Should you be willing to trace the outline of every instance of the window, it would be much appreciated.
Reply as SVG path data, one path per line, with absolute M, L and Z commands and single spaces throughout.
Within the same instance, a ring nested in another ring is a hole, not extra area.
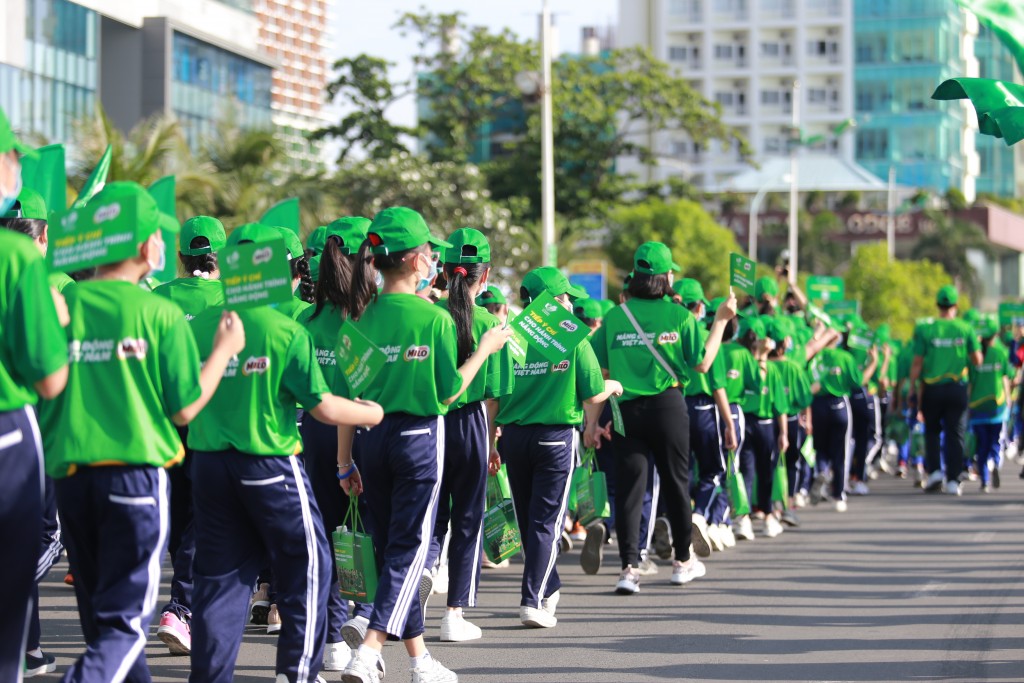
M 761 45 L 761 56 L 768 58 L 777 58 L 781 55 L 780 45 L 777 43 L 763 42 Z
M 729 44 L 716 44 L 714 47 L 715 60 L 731 60 L 733 57 L 733 45 Z
M 687 47 L 671 46 L 669 48 L 669 61 L 687 61 L 688 49 Z
M 860 159 L 883 160 L 888 159 L 889 153 L 889 131 L 884 129 L 874 129 L 870 130 L 858 130 L 856 137 L 856 156 Z
M 777 106 L 781 103 L 780 93 L 779 91 L 771 90 L 761 91 L 761 105 Z
M 727 92 L 715 92 L 715 101 L 720 104 L 724 108 L 730 108 L 734 105 L 735 94 L 732 92 L 725 91 Z
M 827 58 L 831 61 L 837 61 L 839 56 L 839 45 L 837 41 L 821 40 L 811 40 L 808 44 L 808 54 L 813 57 Z
M 887 61 L 888 48 L 886 36 L 877 34 L 857 35 L 855 47 L 856 62 L 865 64 L 880 63 Z
M 808 102 L 811 104 L 824 104 L 827 99 L 827 94 L 825 88 L 808 88 Z

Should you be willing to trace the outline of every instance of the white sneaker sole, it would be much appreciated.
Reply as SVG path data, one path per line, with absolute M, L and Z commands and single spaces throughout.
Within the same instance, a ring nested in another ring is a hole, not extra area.
M 695 552 L 698 557 L 705 558 L 710 557 L 712 553 L 710 541 L 707 534 L 707 530 L 696 524 L 693 524 L 691 541 Z
M 160 627 L 157 632 L 158 639 L 166 645 L 172 655 L 191 655 L 190 642 L 186 643 L 174 629 L 167 627 Z
M 651 543 L 656 554 L 661 559 L 666 560 L 671 559 L 673 551 L 672 544 L 672 535 L 667 521 L 663 518 L 657 518 L 655 524 Z
M 632 595 L 640 592 L 639 585 L 628 582 L 620 581 L 616 584 L 615 592 L 620 595 Z
M 353 651 L 356 651 L 363 642 L 366 634 L 366 627 L 359 622 L 355 622 L 355 619 L 351 619 L 342 626 L 341 633 L 343 639 Z

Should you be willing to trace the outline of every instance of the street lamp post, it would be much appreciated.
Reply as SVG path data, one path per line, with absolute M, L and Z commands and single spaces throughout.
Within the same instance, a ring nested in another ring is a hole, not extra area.
M 552 73 L 552 37 L 550 0 L 544 0 L 542 14 L 542 71 L 541 94 L 541 130 L 542 194 L 541 198 L 542 210 L 542 235 L 543 265 L 557 267 L 557 247 L 555 241 L 554 149 L 553 130 Z
M 794 79 L 792 97 L 792 126 L 796 139 L 791 146 L 790 153 L 790 167 L 789 232 L 789 280 L 792 285 L 797 282 L 798 262 L 798 186 L 800 135 L 800 82 Z

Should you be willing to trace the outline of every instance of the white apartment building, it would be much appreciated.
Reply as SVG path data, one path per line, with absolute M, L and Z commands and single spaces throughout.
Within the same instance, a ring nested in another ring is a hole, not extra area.
M 724 121 L 735 128 L 749 141 L 757 160 L 786 154 L 793 115 L 793 82 L 798 81 L 800 125 L 806 136 L 821 134 L 827 137 L 818 147 L 830 150 L 852 162 L 855 142 L 850 134 L 834 140 L 830 130 L 854 115 L 853 42 L 853 0 L 620 0 L 617 40 L 620 47 L 645 46 L 676 69 L 705 99 L 720 104 Z M 735 149 L 723 149 L 716 143 L 691 139 L 683 133 L 648 131 L 646 140 L 661 158 L 656 168 L 642 166 L 634 159 L 621 161 L 620 169 L 653 180 L 684 174 L 700 187 L 713 187 L 729 176 L 748 168 Z

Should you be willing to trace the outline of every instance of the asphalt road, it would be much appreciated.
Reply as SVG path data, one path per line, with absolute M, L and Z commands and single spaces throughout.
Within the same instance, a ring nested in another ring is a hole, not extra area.
M 682 588 L 669 585 L 669 567 L 644 580 L 640 594 L 623 598 L 612 592 L 619 568 L 614 546 L 600 575 L 586 577 L 578 566 L 578 549 L 561 558 L 559 569 L 564 582 L 554 630 L 528 630 L 518 624 L 519 567 L 485 572 L 479 606 L 467 615 L 484 630 L 484 639 L 463 645 L 438 642 L 443 596 L 431 597 L 427 637 L 432 654 L 459 674 L 463 682 L 580 683 L 670 681 L 1019 681 L 1024 680 L 1024 482 L 1017 478 L 1018 466 L 1008 463 L 1002 489 L 985 496 L 970 482 L 961 498 L 913 492 L 908 482 L 886 478 L 873 483 L 871 496 L 852 500 L 848 513 L 840 514 L 825 506 L 800 511 L 802 526 L 776 539 L 760 538 L 708 559 L 708 576 Z M 61 583 L 66 564 L 60 563 L 42 585 L 44 649 L 57 656 L 60 674 L 83 649 L 72 590 Z M 275 638 L 251 626 L 240 653 L 236 681 L 272 681 Z M 188 659 L 170 656 L 154 637 L 146 653 L 155 681 L 184 681 L 188 675 Z M 387 646 L 388 681 L 408 681 L 408 660 L 401 645 Z M 328 673 L 327 681 L 338 681 L 341 675 Z

